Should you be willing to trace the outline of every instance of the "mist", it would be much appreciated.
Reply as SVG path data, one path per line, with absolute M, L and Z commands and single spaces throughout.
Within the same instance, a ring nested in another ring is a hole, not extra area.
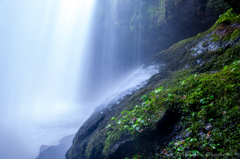
M 79 96 L 81 77 L 84 57 L 86 53 L 85 47 L 88 40 L 87 35 L 89 31 L 94 4 L 93 0 L 41 0 L 36 1 L 28 0 L 2 0 L 0 3 L 0 125 L 1 129 L 0 136 L 0 159 L 28 159 L 36 158 L 41 144 L 57 144 L 57 141 L 64 136 L 75 133 L 81 124 L 90 115 L 96 103 L 92 102 L 79 101 Z

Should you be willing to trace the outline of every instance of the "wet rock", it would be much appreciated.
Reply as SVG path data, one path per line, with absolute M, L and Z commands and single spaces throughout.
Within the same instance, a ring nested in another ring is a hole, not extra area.
M 214 42 L 212 42 L 212 38 L 210 37 L 213 35 L 213 31 L 212 33 L 206 36 L 199 41 L 196 45 L 196 46 L 191 49 L 193 51 L 192 56 L 196 57 L 201 54 L 205 54 L 208 51 L 214 51 L 222 47 L 222 45 L 220 41 Z

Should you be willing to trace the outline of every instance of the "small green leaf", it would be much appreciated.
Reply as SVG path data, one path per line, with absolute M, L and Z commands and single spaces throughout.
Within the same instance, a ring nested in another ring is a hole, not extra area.
M 163 87 L 160 87 L 153 92 L 156 94 L 162 91 Z
M 228 66 L 224 66 L 223 69 L 224 70 L 228 69 Z
M 174 98 L 173 94 L 169 93 L 168 92 L 168 96 L 170 99 L 174 99 Z
M 213 119 L 209 119 L 209 122 L 213 121 Z
M 108 128 L 112 127 L 110 123 L 106 128 Z
M 240 60 L 236 61 L 232 63 L 235 64 L 240 63 Z
M 144 101 L 147 101 L 149 97 L 147 95 L 143 95 L 140 99 Z
M 214 96 L 212 95 L 208 98 L 211 100 L 215 99 L 214 98 Z
M 183 147 L 179 147 L 178 146 L 177 151 L 184 151 L 185 148 Z
M 112 117 L 111 120 L 118 120 L 114 117 Z

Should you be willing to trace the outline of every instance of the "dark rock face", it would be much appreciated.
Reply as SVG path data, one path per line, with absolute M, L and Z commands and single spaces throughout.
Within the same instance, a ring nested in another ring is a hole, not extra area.
M 86 154 L 85 153 L 86 147 L 92 136 L 95 135 L 97 129 L 102 128 L 103 128 L 104 125 L 101 124 L 105 121 L 106 122 L 105 116 L 103 113 L 99 112 L 98 113 L 94 113 L 91 117 L 91 118 L 86 121 L 81 127 L 78 132 L 73 141 L 73 145 L 77 146 L 74 149 L 68 150 L 67 154 L 68 153 L 71 151 L 71 154 L 72 152 L 71 158 L 82 159 L 86 158 Z
M 71 136 L 67 136 L 63 138 L 63 139 L 59 141 L 59 145 L 55 146 L 52 146 L 42 145 L 40 148 L 39 156 L 35 159 L 65 159 L 65 154 L 69 147 L 71 146 L 73 137 L 75 136 L 73 135 L 69 135 Z

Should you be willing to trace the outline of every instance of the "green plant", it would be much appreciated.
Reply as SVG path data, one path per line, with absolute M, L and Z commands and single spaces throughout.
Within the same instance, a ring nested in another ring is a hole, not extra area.
M 188 69 L 184 69 L 174 73 L 166 80 L 160 83 L 159 87 L 150 93 L 141 96 L 142 103 L 137 105 L 130 106 L 119 114 L 111 118 L 106 129 L 106 134 L 107 138 L 104 142 L 104 149 L 103 153 L 107 156 L 112 149 L 111 146 L 123 136 L 130 133 L 133 141 L 137 137 L 143 135 L 148 131 L 154 130 L 157 124 L 165 114 L 166 110 L 178 112 L 182 115 L 179 124 L 183 129 L 182 135 L 185 136 L 182 140 L 171 142 L 167 148 L 163 149 L 161 153 L 157 153 L 155 157 L 158 158 L 168 155 L 175 159 L 185 154 L 189 157 L 201 156 L 202 158 L 207 157 L 207 153 L 220 153 L 229 154 L 237 156 L 239 151 L 240 143 L 239 139 L 240 135 L 240 113 L 239 99 L 240 81 L 240 61 L 232 61 L 240 58 L 240 47 L 238 43 L 236 46 L 224 49 L 219 49 L 205 54 L 200 58 L 205 58 L 206 63 L 202 66 L 195 67 L 194 70 Z M 238 15 L 229 10 L 226 14 L 222 15 L 213 27 L 209 30 L 192 38 L 182 41 L 168 49 L 168 53 L 183 48 L 193 41 L 199 39 L 215 30 L 218 26 L 223 25 L 229 26 L 233 23 L 240 22 Z M 229 33 L 225 40 L 232 41 L 236 39 L 239 35 L 239 30 L 235 28 L 235 31 Z M 195 73 L 199 68 L 204 70 L 206 73 Z M 210 73 L 205 71 L 211 71 Z
M 240 61 L 236 61 L 231 64 L 223 67 L 222 71 L 214 74 L 206 74 L 206 73 L 196 76 L 192 76 L 185 81 L 183 89 L 185 92 L 186 96 L 181 106 L 183 117 L 181 122 L 186 128 L 183 132 L 183 134 L 191 134 L 188 137 L 181 141 L 172 141 L 167 149 L 168 153 L 173 152 L 176 157 L 184 154 L 190 156 L 203 156 L 207 157 L 208 152 L 230 154 L 233 156 L 237 155 L 240 150 L 240 139 L 239 141 L 240 133 L 239 129 L 240 127 L 240 108 L 238 98 L 240 94 Z

